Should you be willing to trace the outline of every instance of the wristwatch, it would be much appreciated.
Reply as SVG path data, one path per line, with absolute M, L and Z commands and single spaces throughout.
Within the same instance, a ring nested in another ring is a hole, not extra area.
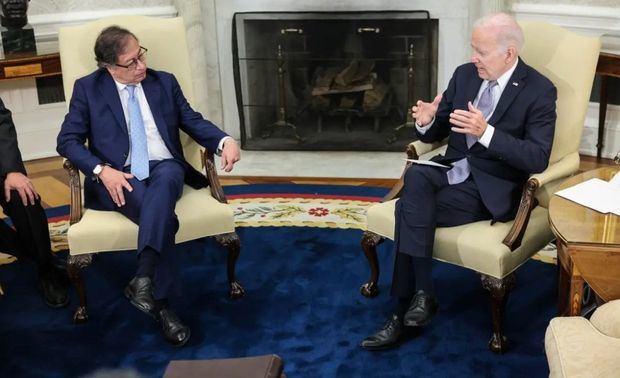
M 97 176 L 102 172 L 104 165 L 100 164 L 97 164 L 92 171 L 95 176 Z

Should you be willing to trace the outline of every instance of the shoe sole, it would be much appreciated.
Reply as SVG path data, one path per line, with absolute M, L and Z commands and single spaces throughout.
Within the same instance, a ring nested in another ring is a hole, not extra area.
M 373 352 L 378 351 L 383 351 L 397 348 L 401 346 L 402 342 L 402 341 L 395 342 L 397 343 L 387 345 L 379 346 L 364 346 L 360 345 L 361 348 L 365 350 Z
M 145 308 L 141 306 L 135 301 L 133 296 L 128 286 L 124 290 L 124 294 L 133 306 L 142 312 L 152 317 L 156 317 L 155 316 L 152 311 Z

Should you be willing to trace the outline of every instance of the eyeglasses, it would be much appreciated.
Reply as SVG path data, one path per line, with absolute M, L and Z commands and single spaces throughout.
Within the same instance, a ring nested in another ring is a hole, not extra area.
M 130 63 L 126 65 L 116 63 L 113 65 L 120 67 L 125 68 L 131 71 L 135 70 L 138 64 L 138 61 L 143 62 L 144 62 L 146 58 L 146 54 L 148 50 L 147 48 L 140 46 L 140 49 L 137 58 L 132 59 Z

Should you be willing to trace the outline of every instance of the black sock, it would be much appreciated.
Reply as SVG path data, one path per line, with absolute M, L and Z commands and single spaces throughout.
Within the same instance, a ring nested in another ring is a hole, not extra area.
M 398 317 L 402 319 L 402 318 L 408 309 L 410 304 L 410 298 L 397 298 L 395 307 L 394 312 Z
M 145 247 L 140 253 L 138 261 L 138 269 L 135 277 L 153 277 L 155 272 L 156 267 L 159 261 L 159 253 L 155 250 L 149 247 Z
M 415 278 L 416 291 L 423 290 L 426 294 L 430 295 L 434 295 L 434 288 L 432 276 L 432 258 L 428 257 L 413 257 L 413 266 Z
M 169 304 L 167 298 L 162 298 L 164 299 L 156 299 L 155 302 L 155 310 L 158 311 L 165 308 L 168 308 Z

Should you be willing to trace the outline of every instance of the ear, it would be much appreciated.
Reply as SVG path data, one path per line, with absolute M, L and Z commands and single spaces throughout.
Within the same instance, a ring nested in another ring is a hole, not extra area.
M 506 54 L 506 63 L 514 62 L 518 54 L 516 48 L 513 46 L 509 46 L 511 47 L 508 47 L 505 54 Z

